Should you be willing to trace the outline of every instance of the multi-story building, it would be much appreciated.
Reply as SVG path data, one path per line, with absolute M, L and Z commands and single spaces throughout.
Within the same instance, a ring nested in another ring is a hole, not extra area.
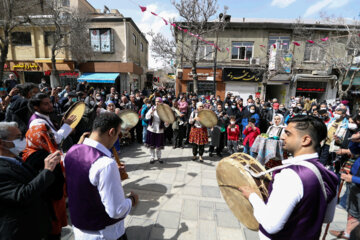
M 296 26 L 295 21 L 291 21 L 256 19 L 239 19 L 233 18 L 223 31 L 219 32 L 218 39 L 218 45 L 222 50 L 217 53 L 216 94 L 223 98 L 229 92 L 240 96 L 245 100 L 249 95 L 258 96 L 268 99 L 276 97 L 283 102 L 287 102 L 290 96 L 300 95 L 321 100 L 336 99 L 337 90 L 334 84 L 337 78 L 336 69 L 329 68 L 324 59 L 324 54 L 321 49 L 303 39 L 298 39 L 295 33 Z M 206 44 L 199 48 L 199 53 L 203 60 L 198 63 L 198 94 L 204 94 L 213 93 L 214 79 L 213 75 L 214 57 L 214 48 Z M 185 62 L 182 69 L 178 69 L 176 88 L 177 92 L 193 92 L 191 65 Z M 335 26 L 323 24 L 319 22 L 306 21 L 300 27 L 312 32 L 312 39 L 320 39 L 330 35 Z M 340 56 L 347 57 L 347 50 L 340 48 L 334 53 Z M 215 35 L 209 36 L 204 36 L 208 42 L 216 42 Z
M 86 15 L 89 20 L 89 32 L 91 47 L 94 53 L 92 58 L 83 63 L 78 64 L 73 59 L 69 50 L 65 48 L 58 52 L 56 56 L 56 66 L 60 73 L 61 83 L 69 83 L 76 84 L 76 82 L 86 80 L 91 83 L 102 84 L 115 84 L 118 90 L 128 90 L 140 89 L 145 86 L 146 76 L 145 74 L 148 68 L 148 42 L 143 34 L 131 18 L 124 17 L 118 10 L 98 10 L 85 0 L 68 0 L 66 1 L 60 1 L 63 6 L 79 12 Z M 51 33 L 55 27 L 47 24 L 41 24 L 37 25 L 26 25 L 18 27 L 12 31 L 12 42 L 10 43 L 9 50 L 5 67 L 5 75 L 13 71 L 22 82 L 32 82 L 39 83 L 41 78 L 49 75 L 52 69 L 51 62 Z

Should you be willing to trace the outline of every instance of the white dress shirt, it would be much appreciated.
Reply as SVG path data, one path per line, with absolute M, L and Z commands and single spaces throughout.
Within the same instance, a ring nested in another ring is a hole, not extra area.
M 96 186 L 98 190 L 106 212 L 110 217 L 116 219 L 123 218 L 128 215 L 132 207 L 132 203 L 130 199 L 125 198 L 119 171 L 115 160 L 111 158 L 111 153 L 105 146 L 94 140 L 86 138 L 83 143 L 84 144 L 96 148 L 105 154 L 105 156 L 101 157 L 96 161 L 92 165 L 89 172 L 89 179 L 92 185 Z M 123 220 L 108 226 L 104 229 L 99 231 L 84 231 L 73 226 L 74 234 L 76 240 L 115 240 L 122 236 L 125 232 L 124 222 Z
M 282 230 L 287 221 L 297 204 L 299 203 L 303 196 L 303 184 L 298 174 L 290 168 L 282 170 L 275 175 L 272 188 L 272 191 L 268 200 L 267 204 L 255 193 L 250 194 L 249 200 L 254 209 L 254 215 L 257 220 L 269 234 L 274 234 Z M 292 158 L 282 161 L 283 164 L 292 164 L 296 165 L 297 162 L 317 158 L 319 154 L 316 153 L 312 154 L 307 154 Z M 336 204 L 336 197 L 328 205 L 325 216 L 324 222 L 328 221 L 332 221 L 334 215 Z M 268 240 L 269 238 L 264 235 L 259 231 L 260 240 Z
M 49 117 L 49 116 L 42 114 L 38 112 L 35 112 L 35 114 L 43 118 L 45 119 L 43 119 L 39 118 L 34 120 L 30 123 L 29 128 L 36 125 L 45 124 L 49 127 L 54 135 L 55 140 L 57 144 L 59 144 L 65 139 L 68 137 L 72 130 L 72 128 L 67 124 L 63 124 L 59 130 L 57 132 L 52 122 Z

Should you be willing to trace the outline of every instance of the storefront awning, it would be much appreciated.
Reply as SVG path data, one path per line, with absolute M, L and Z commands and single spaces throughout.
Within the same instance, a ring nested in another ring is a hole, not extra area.
M 352 84 L 354 86 L 360 86 L 360 77 L 355 77 Z M 346 78 L 343 82 L 343 85 L 349 85 L 350 81 L 350 78 Z
M 119 73 L 84 73 L 78 78 L 78 82 L 81 82 L 86 81 L 89 83 L 115 83 L 116 78 L 119 76 Z

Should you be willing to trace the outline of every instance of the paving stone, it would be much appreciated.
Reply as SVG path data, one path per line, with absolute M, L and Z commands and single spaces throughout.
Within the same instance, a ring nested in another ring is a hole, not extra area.
M 182 208 L 183 200 L 181 198 L 177 197 L 173 197 L 169 199 L 164 201 L 161 205 L 160 208 L 162 210 L 172 211 L 177 212 L 181 212 Z
M 183 203 L 182 213 L 181 217 L 184 219 L 193 220 L 197 220 L 198 218 L 198 201 L 196 200 L 185 199 Z
M 199 196 L 200 198 L 201 194 L 202 190 L 201 190 L 200 186 L 185 186 L 183 189 L 183 194 L 186 195 L 195 196 Z
M 202 240 L 216 240 L 217 238 L 216 225 L 214 221 L 199 220 L 199 239 Z
M 149 239 L 150 233 L 155 222 L 155 221 L 150 219 L 136 218 L 132 218 L 130 223 L 126 230 L 127 235 L 129 239 L 134 239 L 145 240 Z
M 177 229 L 179 225 L 180 215 L 180 213 L 176 212 L 168 211 L 164 211 L 160 210 L 159 213 L 157 221 L 157 225 L 158 224 L 166 228 L 170 228 Z
M 240 224 L 236 217 L 228 210 L 226 211 L 216 211 L 215 214 L 216 218 L 217 226 L 222 227 L 239 228 L 240 226 Z
M 245 239 L 252 240 L 257 240 L 259 239 L 259 235 L 258 232 L 250 230 L 245 227 L 242 229 L 244 229 Z
M 161 172 L 159 175 L 157 180 L 156 181 L 156 182 L 161 183 L 165 183 L 170 184 L 174 182 L 175 178 L 176 171 L 170 173 L 166 172 Z
M 200 207 L 204 207 L 213 209 L 215 204 L 213 203 L 215 202 L 205 201 L 200 201 L 199 205 Z
M 218 187 L 212 186 L 201 186 L 202 194 L 203 197 L 217 198 L 221 198 L 220 193 L 220 191 Z
M 216 202 L 215 204 L 215 208 L 218 210 L 229 210 L 229 208 L 226 203 L 222 203 Z
M 245 240 L 245 237 L 242 229 L 240 228 L 229 228 L 217 227 L 218 239 L 219 240 L 235 240 L 233 239 L 240 240 Z M 252 238 L 249 238 L 249 240 L 253 240 Z M 253 239 L 255 240 L 256 238 Z
M 199 218 L 205 220 L 214 220 L 214 212 L 212 208 L 202 207 L 200 205 L 199 210 Z
M 209 186 L 213 186 L 218 188 L 218 183 L 216 179 L 210 179 L 202 178 L 202 185 Z
M 194 221 L 183 219 L 181 219 L 180 222 L 180 227 L 178 233 L 178 240 L 197 240 L 198 238 L 198 221 Z M 174 240 L 176 239 L 175 237 Z
M 168 239 L 172 238 L 177 235 L 176 234 L 178 230 L 177 229 L 165 228 L 164 227 L 157 224 L 155 224 L 152 229 L 149 240 L 150 239 L 153 240 Z

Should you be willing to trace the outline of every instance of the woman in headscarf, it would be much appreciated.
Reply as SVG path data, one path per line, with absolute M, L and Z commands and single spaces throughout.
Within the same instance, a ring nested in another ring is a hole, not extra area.
M 165 139 L 164 130 L 169 124 L 165 122 L 165 123 L 161 120 L 158 114 L 156 109 L 159 104 L 163 103 L 162 98 L 158 97 L 155 100 L 155 106 L 152 106 L 148 112 L 146 114 L 145 119 L 149 120 L 147 131 L 145 146 L 150 149 L 151 158 L 150 159 L 150 164 L 154 164 L 156 156 L 159 163 L 163 163 L 163 160 L 161 160 L 161 150 L 164 149 L 165 143 L 164 145 Z M 156 150 L 156 154 L 155 156 L 155 152 Z
M 275 114 L 273 118 L 273 125 L 272 125 L 268 128 L 267 133 L 269 136 L 270 137 L 279 137 L 280 139 L 281 134 L 282 134 L 285 127 L 284 124 L 284 120 L 283 115 L 279 114 Z
M 189 143 L 193 143 L 193 156 L 192 160 L 196 161 L 198 152 L 199 152 L 199 158 L 200 162 L 203 162 L 203 158 L 202 158 L 204 151 L 205 144 L 209 143 L 208 142 L 208 137 L 207 128 L 202 125 L 199 121 L 200 120 L 198 116 L 199 113 L 204 107 L 202 102 L 198 102 L 196 105 L 196 110 L 195 110 L 191 113 L 189 121 L 190 125 L 192 125 L 189 138 Z

